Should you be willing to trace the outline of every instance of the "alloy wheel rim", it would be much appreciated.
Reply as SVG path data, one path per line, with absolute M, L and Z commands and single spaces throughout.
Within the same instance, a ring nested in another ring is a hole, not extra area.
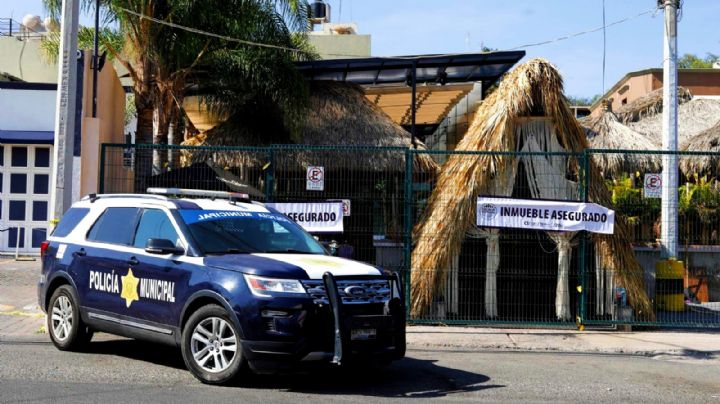
M 227 321 L 218 317 L 209 317 L 198 323 L 193 331 L 191 339 L 191 353 L 196 364 L 204 370 L 213 373 L 221 372 L 229 368 L 233 362 L 237 353 L 237 338 L 233 329 Z
M 64 341 L 68 339 L 73 325 L 73 310 L 69 299 L 65 296 L 60 296 L 55 302 L 52 309 L 51 320 L 52 318 L 52 328 L 53 334 L 57 340 Z

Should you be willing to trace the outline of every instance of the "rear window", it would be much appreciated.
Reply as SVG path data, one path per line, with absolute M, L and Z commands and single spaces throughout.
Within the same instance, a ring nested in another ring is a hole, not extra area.
M 51 234 L 51 236 L 58 237 L 66 237 L 76 226 L 88 213 L 90 209 L 88 208 L 70 208 L 65 214 L 60 221 Z
M 88 234 L 88 240 L 92 241 L 124 245 L 131 245 L 133 238 L 138 216 L 140 209 L 129 207 L 120 207 L 118 208 L 109 208 L 99 217 L 90 230 Z

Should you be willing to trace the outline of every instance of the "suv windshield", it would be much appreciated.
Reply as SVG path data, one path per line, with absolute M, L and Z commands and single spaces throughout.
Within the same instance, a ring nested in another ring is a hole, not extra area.
M 309 234 L 298 225 L 282 214 L 255 212 L 211 210 L 178 210 L 181 216 L 188 227 L 191 234 L 205 254 L 264 253 L 326 254 L 324 248 Z

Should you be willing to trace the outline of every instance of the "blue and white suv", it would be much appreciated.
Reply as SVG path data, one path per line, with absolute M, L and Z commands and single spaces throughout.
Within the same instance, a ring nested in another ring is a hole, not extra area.
M 42 248 L 42 274 L 38 289 L 39 305 L 48 313 L 47 328 L 54 344 L 61 350 L 81 349 L 99 331 L 180 346 L 187 368 L 202 382 L 217 384 L 230 380 L 246 366 L 262 373 L 307 362 L 352 362 L 354 358 L 374 358 L 379 364 L 402 358 L 405 353 L 405 307 L 399 277 L 362 263 L 332 256 L 309 234 L 285 216 L 243 195 L 215 192 L 171 189 L 154 191 L 161 194 L 115 195 L 91 195 L 71 206 Z M 174 197 L 201 194 L 203 198 Z

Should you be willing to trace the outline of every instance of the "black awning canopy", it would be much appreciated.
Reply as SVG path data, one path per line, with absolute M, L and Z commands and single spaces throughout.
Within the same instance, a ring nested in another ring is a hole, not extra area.
M 413 145 L 416 148 L 416 119 L 418 114 L 417 87 L 433 84 L 442 86 L 446 84 L 481 82 L 483 94 L 505 73 L 525 55 L 525 51 L 505 51 L 465 54 L 427 55 L 390 57 L 378 57 L 343 59 L 330 59 L 295 63 L 298 69 L 310 81 L 335 81 L 352 83 L 364 86 L 366 90 L 370 88 L 385 89 L 395 86 L 409 86 L 410 100 L 407 106 L 408 113 L 400 113 L 404 117 L 409 116 Z M 452 105 L 448 104 L 444 110 L 446 114 Z M 379 104 L 380 96 L 376 96 L 375 103 Z M 394 110 L 399 105 L 393 105 Z M 456 98 L 450 102 L 457 102 Z M 436 111 L 431 115 L 438 115 Z M 392 115 L 388 110 L 388 115 Z
M 298 69 L 310 80 L 322 80 L 350 82 L 362 85 L 373 85 L 409 83 L 413 68 L 416 67 L 416 80 L 417 84 L 432 83 L 452 83 L 483 82 L 484 87 L 488 87 L 507 71 L 525 55 L 525 51 L 507 51 L 470 54 L 430 55 L 391 57 L 377 57 L 350 59 L 332 59 L 297 63 Z

